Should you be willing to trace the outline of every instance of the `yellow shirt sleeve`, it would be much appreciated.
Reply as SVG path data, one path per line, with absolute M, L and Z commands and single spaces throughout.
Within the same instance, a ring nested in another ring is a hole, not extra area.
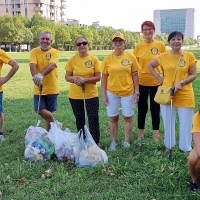
M 12 58 L 4 51 L 0 49 L 0 76 L 1 78 L 2 71 L 2 67 L 4 63 L 7 64 L 8 64 L 11 59 L 12 61 Z M 0 86 L 0 92 L 4 91 L 3 90 L 3 86 Z
M 134 93 L 134 85 L 132 77 L 132 73 L 139 70 L 139 65 L 135 56 L 132 54 L 128 52 L 124 51 L 124 52 L 121 56 L 117 56 L 113 53 L 107 56 L 104 60 L 101 67 L 101 72 L 104 74 L 108 74 L 107 86 L 107 90 L 116 95 L 121 96 L 128 96 Z
M 162 85 L 171 87 L 173 83 L 174 75 L 176 69 L 176 71 L 174 83 L 180 82 L 182 80 L 189 76 L 189 70 L 194 64 L 197 61 L 193 53 L 185 51 L 184 51 L 182 56 L 177 56 L 173 55 L 169 52 L 164 53 L 160 54 L 157 58 L 158 62 L 162 68 L 164 72 L 164 80 Z M 195 103 L 194 94 L 192 83 L 190 83 L 184 85 L 181 90 L 179 90 L 174 94 L 173 105 L 176 107 L 194 108 L 195 107 Z
M 200 132 L 200 113 L 198 112 L 194 114 L 192 124 L 193 125 L 192 132 L 190 133 Z
M 97 57 L 92 55 L 88 55 L 87 57 L 83 58 L 81 58 L 78 54 L 70 58 L 65 67 L 65 70 L 68 71 L 72 72 L 74 76 L 79 76 L 89 78 L 89 77 L 93 77 L 95 72 L 100 72 L 100 65 L 99 61 Z M 71 83 L 68 95 L 69 98 L 76 99 L 83 99 L 83 95 L 82 88 L 74 83 Z M 96 84 L 92 83 L 86 83 L 85 86 L 85 97 L 86 99 L 93 98 L 98 96 L 98 92 Z
M 57 49 L 52 48 L 47 51 L 43 51 L 38 47 L 33 49 L 32 49 L 30 53 L 30 63 L 36 64 L 36 69 L 37 73 L 39 73 L 51 63 L 55 63 L 56 65 L 57 66 L 59 58 L 59 53 Z M 50 73 L 45 76 L 44 77 L 42 81 L 43 87 L 42 91 L 42 95 L 51 94 L 59 94 L 58 79 L 58 70 L 56 66 Z M 40 94 L 39 89 L 38 87 L 34 85 L 34 94 Z
M 155 58 L 159 55 L 164 52 L 166 52 L 166 49 L 164 43 L 160 41 L 156 40 L 154 40 L 154 41 L 150 43 L 145 43 L 147 42 L 143 41 L 137 44 L 134 49 L 133 53 L 136 57 L 138 61 L 140 66 L 139 73 L 139 84 L 145 86 L 155 86 L 160 85 L 160 84 L 150 72 L 147 66 L 149 62 Z M 162 76 L 162 71 L 160 67 L 158 67 L 154 70 L 161 76 Z

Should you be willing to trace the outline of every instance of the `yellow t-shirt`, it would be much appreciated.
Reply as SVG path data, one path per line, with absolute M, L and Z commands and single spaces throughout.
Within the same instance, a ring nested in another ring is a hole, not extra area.
M 153 42 L 149 43 L 147 43 L 144 41 L 141 42 L 136 45 L 133 52 L 136 57 L 138 61 L 140 66 L 139 73 L 139 84 L 145 86 L 155 86 L 160 85 L 160 84 L 150 72 L 147 67 L 148 63 L 156 57 L 161 53 L 166 52 L 166 49 L 164 43 L 160 41 L 154 40 Z M 159 75 L 162 76 L 162 72 L 160 68 L 158 67 L 156 70 Z
M 108 75 L 107 86 L 107 90 L 116 95 L 121 96 L 128 96 L 134 93 L 134 85 L 132 77 L 132 73 L 138 71 L 139 67 L 139 65 L 136 58 L 133 54 L 124 51 L 122 55 L 121 56 L 117 56 L 113 53 L 105 57 L 102 64 L 101 68 L 101 72 Z
M 186 78 L 189 74 L 189 68 L 193 66 L 197 61 L 193 53 L 185 51 L 184 51 L 182 56 L 178 56 L 178 57 L 173 55 L 169 52 L 163 53 L 159 55 L 157 59 L 158 59 L 159 64 L 162 68 L 164 72 L 164 77 L 163 86 L 172 86 L 172 82 L 173 82 L 175 68 L 178 66 L 174 83 L 180 82 L 182 80 Z M 174 95 L 173 104 L 175 107 L 179 107 L 194 108 L 195 104 L 194 99 L 194 94 L 193 90 L 192 83 L 190 83 L 184 85 L 181 90 L 177 91 Z
M 39 73 L 46 67 L 51 63 L 55 63 L 57 67 L 59 58 L 59 53 L 57 49 L 52 48 L 47 51 L 42 51 L 38 46 L 37 48 L 33 48 L 30 53 L 30 63 L 36 64 L 38 66 L 36 67 L 37 73 Z M 58 70 L 56 66 L 55 70 L 54 68 L 50 73 L 45 76 L 44 77 L 42 81 L 43 87 L 42 91 L 42 95 L 53 94 L 57 94 L 59 93 L 58 80 Z M 38 87 L 34 85 L 34 94 L 40 94 L 39 89 Z
M 100 72 L 100 65 L 99 61 L 97 57 L 92 55 L 88 55 L 88 56 L 83 58 L 81 57 L 77 54 L 70 58 L 65 67 L 65 71 L 66 70 L 73 73 L 74 76 L 79 76 L 87 78 L 89 77 L 93 77 L 95 72 Z M 74 83 L 71 83 L 70 86 L 68 97 L 74 99 L 83 99 L 83 95 L 82 88 Z M 96 84 L 92 83 L 86 83 L 85 86 L 85 98 L 88 99 L 93 98 L 98 96 L 98 92 Z
M 4 64 L 8 64 L 11 59 L 12 61 L 12 58 L 4 51 L 0 49 L 0 76 L 1 78 L 2 68 L 3 64 L 6 63 Z M 3 90 L 3 88 L 1 85 L 0 87 L 0 92 L 4 91 Z
M 200 132 L 200 113 L 198 112 L 196 112 L 193 117 L 193 121 L 192 122 L 193 126 L 192 131 L 191 133 Z

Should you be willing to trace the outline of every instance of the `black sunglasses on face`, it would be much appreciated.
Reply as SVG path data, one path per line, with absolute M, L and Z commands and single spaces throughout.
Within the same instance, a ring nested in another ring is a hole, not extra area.
M 78 42 L 77 41 L 76 46 L 79 46 L 84 45 L 84 46 L 88 44 L 88 42 L 86 41 L 84 42 Z
M 121 43 L 125 40 L 119 39 L 120 40 L 116 39 L 115 41 L 115 38 L 112 42 L 117 43 Z

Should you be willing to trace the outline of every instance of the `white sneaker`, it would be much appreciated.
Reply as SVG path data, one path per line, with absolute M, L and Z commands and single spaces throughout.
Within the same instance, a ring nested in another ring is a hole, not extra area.
M 129 148 L 130 147 L 130 143 L 126 142 L 124 142 L 123 145 L 124 148 Z
M 117 143 L 113 141 L 112 141 L 109 148 L 111 149 L 109 150 L 115 150 L 115 149 L 117 145 Z
M 3 135 L 0 135 L 0 141 L 5 141 L 5 139 Z

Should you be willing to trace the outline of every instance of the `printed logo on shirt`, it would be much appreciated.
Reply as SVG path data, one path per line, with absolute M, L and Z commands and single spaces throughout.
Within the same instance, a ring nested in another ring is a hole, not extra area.
M 178 66 L 180 67 L 184 67 L 186 63 L 185 61 L 181 59 L 179 62 Z
M 158 53 L 158 49 L 155 47 L 154 46 L 151 50 L 151 52 L 153 55 L 157 55 Z
M 49 60 L 51 59 L 51 54 L 49 52 L 46 56 L 46 59 Z
M 124 58 L 121 62 L 122 65 L 125 66 L 129 65 L 129 60 L 125 59 Z
M 89 60 L 85 62 L 86 69 L 87 68 L 91 68 L 92 66 L 92 61 Z

